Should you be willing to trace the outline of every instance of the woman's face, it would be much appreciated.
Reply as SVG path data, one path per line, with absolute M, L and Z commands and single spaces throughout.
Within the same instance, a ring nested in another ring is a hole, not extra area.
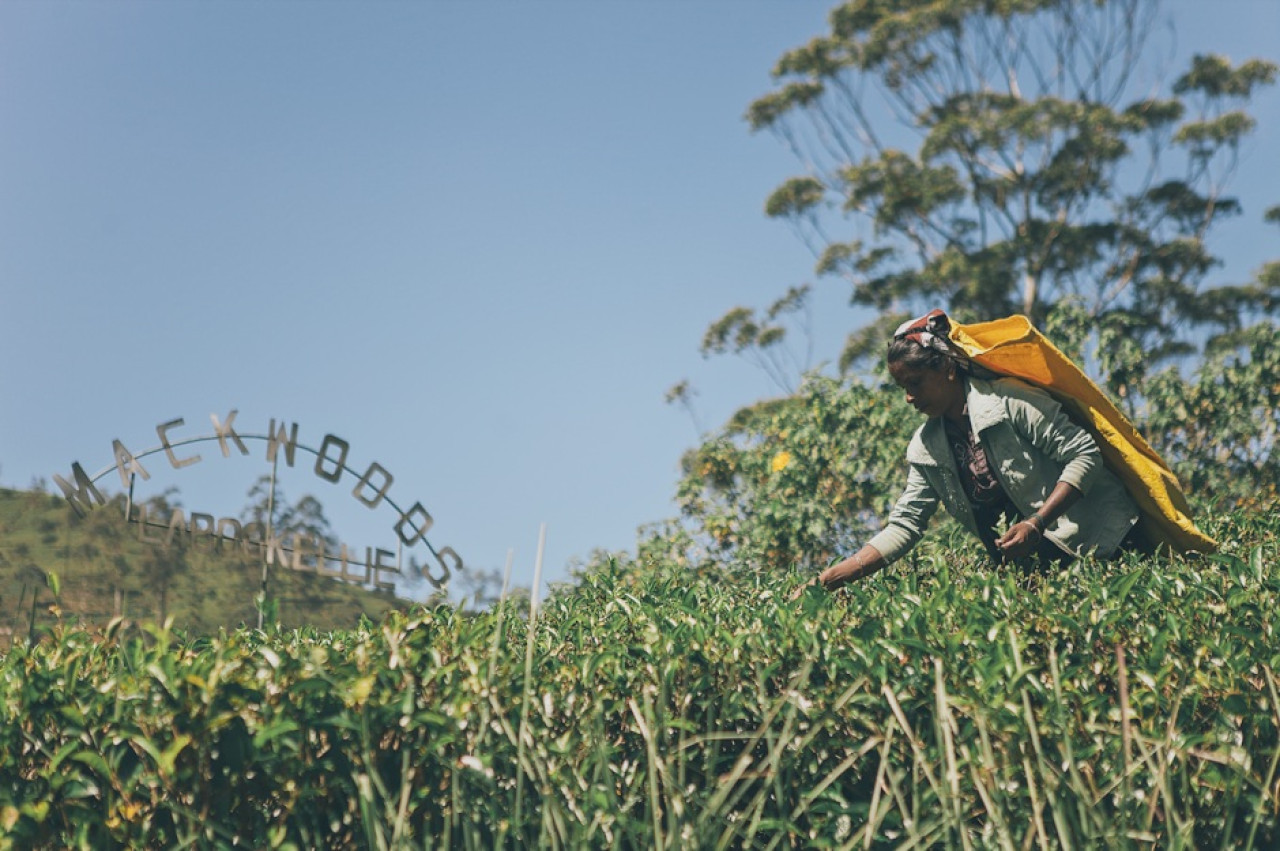
M 897 361 L 889 365 L 889 371 L 894 381 L 905 391 L 907 402 L 927 417 L 932 419 L 949 413 L 959 417 L 964 411 L 964 389 L 954 365 L 949 364 L 941 369 L 916 368 Z

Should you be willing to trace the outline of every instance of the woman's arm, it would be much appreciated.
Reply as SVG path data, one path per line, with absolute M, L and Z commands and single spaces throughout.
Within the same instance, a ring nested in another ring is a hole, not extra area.
M 1082 494 L 1075 486 L 1060 480 L 1039 509 L 1029 517 L 1014 524 L 996 541 L 996 545 L 1006 556 L 1016 559 L 1030 554 L 1035 551 L 1043 537 L 1044 530 L 1049 527 L 1073 504 L 1081 498 Z
M 900 557 L 918 542 L 939 504 L 938 496 L 922 472 L 914 465 L 909 465 L 906 487 L 896 502 L 883 528 L 853 555 L 826 569 L 816 578 L 796 588 L 792 598 L 798 598 L 807 586 L 821 584 L 828 590 L 835 590 L 850 582 L 872 575 Z
M 852 581 L 856 581 L 872 574 L 886 566 L 887 562 L 879 551 L 869 545 L 865 545 L 852 556 L 826 569 L 817 577 L 797 587 L 792 594 L 792 599 L 798 599 L 804 592 L 806 587 L 813 585 L 822 585 L 827 591 L 834 591 Z
M 881 553 L 870 545 L 865 545 L 852 556 L 826 569 L 819 575 L 818 580 L 827 590 L 833 591 L 850 582 L 860 580 L 877 572 L 887 564 Z
M 1006 556 L 1016 559 L 1033 553 L 1038 547 L 1045 531 L 1087 492 L 1103 468 L 1101 452 L 1093 436 L 1085 429 L 1070 419 L 1060 402 L 1045 391 L 1017 381 L 1000 382 L 1006 395 L 1010 423 L 1019 435 L 1062 466 L 1058 481 L 1038 509 L 1028 517 L 1012 525 L 996 542 L 997 548 Z
M 1005 395 L 1010 424 L 1019 435 L 1062 466 L 1059 480 L 1073 486 L 1080 494 L 1087 494 L 1104 467 L 1101 451 L 1092 435 L 1084 428 L 1071 419 L 1059 401 L 1043 390 L 1016 380 L 1002 380 L 997 383 L 1001 392 Z

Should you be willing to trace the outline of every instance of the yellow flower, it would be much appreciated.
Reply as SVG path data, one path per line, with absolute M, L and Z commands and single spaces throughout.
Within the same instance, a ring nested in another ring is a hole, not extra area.
M 792 457 L 791 453 L 786 450 L 782 450 L 773 457 L 771 464 L 772 471 L 776 473 L 784 469 L 790 464 Z

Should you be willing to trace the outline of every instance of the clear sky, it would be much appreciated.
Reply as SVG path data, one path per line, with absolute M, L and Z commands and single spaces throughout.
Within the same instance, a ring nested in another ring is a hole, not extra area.
M 300 443 L 318 448 L 328 433 L 349 443 L 348 465 L 363 471 L 375 462 L 395 477 L 388 494 L 403 508 L 419 501 L 433 515 L 432 544 L 453 547 L 469 565 L 499 569 L 514 549 L 516 583 L 531 584 L 540 523 L 547 524 L 545 575 L 554 581 L 594 549 L 634 549 L 637 526 L 671 516 L 681 453 L 697 442 L 691 417 L 662 400 L 674 382 L 691 379 L 701 425 L 714 428 L 737 407 L 777 391 L 762 373 L 732 360 L 703 361 L 696 350 L 705 326 L 735 304 L 763 306 L 792 285 L 812 281 L 813 258 L 786 225 L 764 218 L 764 197 L 801 167 L 773 136 L 750 134 L 742 117 L 749 101 L 771 89 L 769 70 L 782 52 L 824 31 L 828 1 L 572 2 L 76 2 L 3 0 L 0 16 L 0 485 L 22 488 L 81 464 L 92 474 L 111 463 L 113 439 L 138 452 L 158 446 L 157 426 L 181 418 L 172 438 L 205 436 L 234 409 L 238 432 L 263 434 L 270 419 L 298 422 Z M 1234 186 L 1246 213 L 1216 247 L 1237 279 L 1280 253 L 1274 231 L 1257 224 L 1264 207 L 1280 202 L 1280 97 L 1272 87 L 1250 107 L 1259 122 Z M 1270 0 L 1172 3 L 1178 53 L 1221 51 L 1233 60 L 1280 57 L 1280 2 Z M 268 471 L 262 444 L 249 442 L 251 457 L 223 459 L 216 443 L 192 444 L 174 454 L 203 460 L 177 471 L 154 455 L 140 497 L 177 485 L 188 510 L 235 516 L 254 477 Z M 341 537 L 356 546 L 393 544 L 394 513 L 357 504 L 350 480 L 324 482 L 304 456 L 279 479 L 290 500 L 309 492 L 322 499 Z M 833 357 L 845 332 L 865 319 L 844 307 L 844 291 L 820 282 L 815 332 L 820 356 Z

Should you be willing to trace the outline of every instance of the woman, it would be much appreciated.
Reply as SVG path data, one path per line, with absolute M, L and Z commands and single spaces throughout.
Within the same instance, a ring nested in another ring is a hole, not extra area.
M 1119 480 L 1105 468 L 1094 437 L 1071 421 L 1050 394 L 1014 378 L 974 376 L 967 359 L 947 342 L 945 314 L 938 310 L 900 326 L 890 344 L 887 361 L 891 377 L 906 393 L 907 402 L 927 417 L 907 448 L 908 482 L 882 530 L 851 557 L 824 570 L 818 579 L 829 591 L 872 574 L 901 557 L 919 541 L 939 504 L 981 541 L 996 563 L 1013 562 L 1025 567 L 1062 562 L 1087 554 L 1109 557 L 1122 547 L 1136 545 L 1138 510 Z

